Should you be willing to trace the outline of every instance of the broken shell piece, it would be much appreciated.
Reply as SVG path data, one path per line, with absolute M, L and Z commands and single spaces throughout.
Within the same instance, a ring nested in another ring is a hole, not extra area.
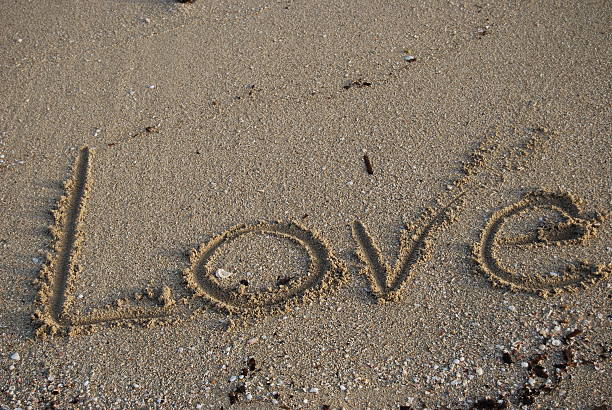
M 216 276 L 220 279 L 224 279 L 229 277 L 233 275 L 233 272 L 230 272 L 223 269 L 218 269 L 216 272 Z

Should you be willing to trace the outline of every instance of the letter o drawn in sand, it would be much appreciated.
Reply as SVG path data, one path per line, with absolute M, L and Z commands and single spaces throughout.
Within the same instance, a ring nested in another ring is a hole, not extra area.
M 190 258 L 191 266 L 183 272 L 189 287 L 199 296 L 204 298 L 218 308 L 235 313 L 248 314 L 257 314 L 286 309 L 293 305 L 313 301 L 332 291 L 346 280 L 348 275 L 346 268 L 336 259 L 327 243 L 312 231 L 294 222 L 261 222 L 250 225 L 240 225 L 232 228 L 202 245 L 197 252 L 193 252 Z M 307 275 L 297 278 L 289 284 L 279 286 L 262 291 L 245 293 L 222 287 L 212 268 L 214 262 L 222 247 L 247 234 L 266 234 L 289 240 L 301 247 L 307 252 L 310 262 Z
M 534 248 L 567 245 L 581 245 L 594 236 L 604 219 L 604 215 L 597 213 L 591 218 L 584 216 L 582 209 L 582 201 L 577 197 L 568 193 L 558 193 L 539 190 L 527 194 L 523 199 L 492 214 L 481 233 L 481 241 L 473 246 L 473 256 L 481 271 L 492 280 L 495 285 L 508 287 L 512 290 L 519 290 L 538 293 L 544 296 L 565 290 L 572 291 L 589 286 L 608 277 L 610 272 L 610 266 L 593 264 L 585 261 L 579 261 L 568 266 L 554 277 L 537 274 L 526 276 L 512 271 L 501 263 L 497 252 L 505 247 L 521 246 Z M 498 237 L 504 226 L 509 219 L 539 208 L 546 208 L 557 212 L 563 220 L 555 225 L 537 228 L 528 234 L 511 237 Z

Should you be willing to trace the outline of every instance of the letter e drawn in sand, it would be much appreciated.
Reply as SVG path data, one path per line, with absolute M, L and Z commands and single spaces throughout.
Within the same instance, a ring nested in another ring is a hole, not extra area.
M 542 248 L 554 245 L 581 245 L 595 235 L 605 216 L 597 212 L 593 218 L 584 217 L 582 209 L 582 201 L 577 197 L 568 193 L 557 193 L 539 190 L 527 194 L 519 201 L 493 213 L 482 230 L 480 242 L 473 246 L 473 257 L 480 270 L 496 285 L 529 292 L 538 293 L 543 296 L 557 293 L 563 290 L 572 291 L 589 286 L 609 276 L 611 269 L 610 265 L 597 265 L 584 261 L 569 265 L 556 277 L 550 278 L 540 274 L 525 276 L 512 271 L 502 265 L 497 252 L 505 247 L 518 246 L 533 248 Z M 527 234 L 511 237 L 498 237 L 504 226 L 510 219 L 538 209 L 549 209 L 559 214 L 563 221 L 551 226 L 540 227 Z
M 273 311 L 280 311 L 300 303 L 306 303 L 320 298 L 347 280 L 348 276 L 346 268 L 333 254 L 328 244 L 314 232 L 294 222 L 261 222 L 250 225 L 238 225 L 213 238 L 191 254 L 191 265 L 183 272 L 188 285 L 197 295 L 202 297 L 215 307 L 228 312 L 250 315 L 257 315 Z M 292 241 L 306 251 L 311 261 L 306 275 L 293 281 L 288 285 L 282 284 L 274 288 L 269 288 L 265 291 L 245 293 L 222 287 L 213 270 L 212 266 L 222 247 L 247 234 L 267 234 Z

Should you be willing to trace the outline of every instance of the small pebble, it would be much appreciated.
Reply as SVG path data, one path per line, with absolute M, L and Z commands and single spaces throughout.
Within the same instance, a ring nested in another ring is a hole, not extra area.
M 147 85 L 146 87 L 150 89 L 153 89 L 157 87 L 154 85 Z
M 249 401 L 253 399 L 253 395 L 249 393 L 247 393 L 245 397 L 247 398 L 245 399 Z
M 319 393 L 319 389 L 315 387 L 311 388 L 309 390 L 310 393 L 318 394 Z
M 237 380 L 237 377 L 235 376 L 231 376 L 229 380 L 231 382 L 233 382 Z
M 475 371 L 478 376 L 482 376 L 484 374 L 484 370 L 482 368 L 478 367 Z
M 10 355 L 10 359 L 12 360 L 19 361 L 21 358 L 19 354 L 20 353 L 15 352 Z
M 408 62 L 411 62 L 416 61 L 416 57 L 415 57 L 411 55 L 406 55 L 405 57 L 404 55 L 404 60 Z
M 526 368 L 530 367 L 528 366 L 530 365 L 526 362 L 521 362 L 521 367 Z
M 551 342 L 553 346 L 559 346 L 563 343 L 558 339 L 552 339 Z

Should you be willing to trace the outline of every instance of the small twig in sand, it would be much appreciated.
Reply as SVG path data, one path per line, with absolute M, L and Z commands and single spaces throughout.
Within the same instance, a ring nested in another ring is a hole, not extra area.
M 363 157 L 368 175 L 372 175 L 373 173 L 373 169 L 371 161 L 367 153 L 363 155 Z

